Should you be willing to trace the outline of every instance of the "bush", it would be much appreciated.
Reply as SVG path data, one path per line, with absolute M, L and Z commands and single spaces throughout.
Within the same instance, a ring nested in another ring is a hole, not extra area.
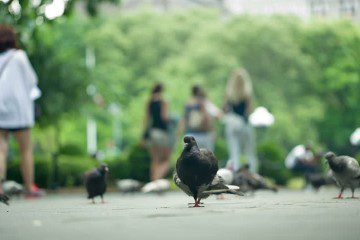
M 277 145 L 271 142 L 266 142 L 258 145 L 258 155 L 260 163 L 260 167 L 259 172 L 260 174 L 275 180 L 277 184 L 284 185 L 291 176 L 290 172 L 285 168 L 284 163 L 285 157 L 285 153 L 284 149 Z
M 215 149 L 214 153 L 217 158 L 219 162 L 219 167 L 223 167 L 225 166 L 227 161 L 229 157 L 228 154 L 228 149 L 226 140 L 223 138 L 218 137 L 215 143 Z
M 60 147 L 59 152 L 60 155 L 64 155 L 79 156 L 84 155 L 86 154 L 82 147 L 75 144 L 69 143 L 67 144 L 65 144 Z
M 107 160 L 106 162 L 109 168 L 109 175 L 110 179 L 114 180 L 117 179 L 122 179 L 131 178 L 130 173 L 130 166 L 129 162 L 124 159 L 116 159 L 112 160 Z
M 127 158 L 127 162 L 129 167 L 129 177 L 143 182 L 148 182 L 150 179 L 149 175 L 150 165 L 150 160 L 151 162 L 150 156 L 147 150 L 143 148 L 139 145 L 134 145 L 130 150 L 129 154 Z

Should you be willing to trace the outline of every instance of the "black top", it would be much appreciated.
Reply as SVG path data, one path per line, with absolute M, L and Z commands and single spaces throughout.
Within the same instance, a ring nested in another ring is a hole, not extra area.
M 161 117 L 161 113 L 163 105 L 163 101 L 161 100 L 151 100 L 149 104 L 149 109 L 148 109 L 151 122 L 151 128 L 155 128 L 165 130 L 167 130 L 168 125 L 166 121 Z
M 248 101 L 244 100 L 243 100 L 238 103 L 234 103 L 228 102 L 227 104 L 230 112 L 232 112 L 242 117 L 247 121 L 248 119 L 247 111 L 248 105 Z

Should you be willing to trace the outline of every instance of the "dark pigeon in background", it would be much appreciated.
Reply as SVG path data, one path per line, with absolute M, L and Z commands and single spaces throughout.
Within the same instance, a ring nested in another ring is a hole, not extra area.
M 245 192 L 249 191 L 254 192 L 257 190 L 270 190 L 274 192 L 278 192 L 278 188 L 274 185 L 268 183 L 265 178 L 260 175 L 255 173 L 251 173 L 248 164 L 246 164 L 242 167 L 241 167 L 235 175 L 234 179 L 232 184 L 239 186 L 240 190 L 244 192 Z
M 176 165 L 176 170 L 173 178 L 176 185 L 188 195 L 194 198 L 194 203 L 193 207 L 200 207 L 200 200 L 206 198 L 211 194 L 229 193 L 242 195 L 241 194 L 225 185 L 223 179 L 217 175 L 218 167 L 218 162 L 214 154 L 210 150 L 204 149 L 199 149 L 199 148 L 194 137 L 190 136 L 185 136 L 184 141 L 185 145 L 180 157 L 178 159 Z
M 4 194 L 0 194 L 0 202 L 2 202 L 7 205 L 9 205 L 9 197 L 8 196 Z
M 355 189 L 360 186 L 360 168 L 359 164 L 357 160 L 351 157 L 347 156 L 337 156 L 332 152 L 328 152 L 325 156 L 332 172 L 332 175 L 337 184 L 340 188 L 340 194 L 335 198 L 342 199 L 342 193 L 346 188 L 350 188 L 352 192 L 351 198 L 355 198 L 354 193 Z
M 336 184 L 333 178 L 332 173 L 330 170 L 329 173 L 326 175 L 324 175 L 320 173 L 316 173 L 306 174 L 305 177 L 307 183 L 311 184 L 315 191 L 317 191 L 323 186 Z
M 91 170 L 84 175 L 85 185 L 88 195 L 88 199 L 92 199 L 92 202 L 95 203 L 94 198 L 98 196 L 100 196 L 103 204 L 104 202 L 103 194 L 104 195 L 107 187 L 106 182 L 106 177 L 108 170 L 108 169 L 107 165 L 103 164 L 99 167 L 92 170 Z

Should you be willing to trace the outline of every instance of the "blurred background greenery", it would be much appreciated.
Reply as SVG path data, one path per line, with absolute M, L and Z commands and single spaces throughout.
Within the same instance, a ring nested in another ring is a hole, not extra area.
M 157 81 L 165 84 L 166 98 L 170 103 L 171 114 L 176 118 L 181 117 L 184 104 L 190 93 L 190 87 L 195 83 L 202 84 L 213 102 L 221 106 L 228 77 L 233 69 L 241 66 L 247 69 L 253 81 L 256 105 L 267 107 L 275 117 L 275 124 L 267 129 L 257 129 L 258 154 L 261 161 L 260 173 L 272 178 L 279 184 L 284 184 L 293 176 L 285 168 L 283 162 L 288 151 L 296 145 L 311 141 L 318 150 L 326 151 L 330 149 L 338 153 L 354 156 L 360 151 L 349 143 L 349 136 L 360 123 L 360 28 L 357 23 L 345 19 L 335 20 L 313 19 L 305 21 L 293 16 L 283 15 L 260 16 L 244 14 L 223 19 L 221 11 L 211 9 L 196 9 L 177 11 L 157 12 L 146 10 L 107 15 L 98 11 L 97 6 L 101 1 L 89 0 L 85 2 L 89 14 L 74 11 L 74 1 L 70 1 L 63 16 L 52 20 L 47 19 L 39 9 L 26 0 L 20 1 L 22 12 L 18 14 L 8 11 L 10 1 L 1 3 L 0 22 L 13 24 L 19 34 L 22 48 L 26 49 L 39 77 L 39 86 L 44 95 L 37 101 L 41 113 L 34 131 L 36 159 L 36 181 L 43 187 L 50 187 L 55 178 L 59 186 L 72 186 L 81 184 L 81 173 L 98 164 L 97 160 L 88 156 L 86 145 L 86 126 L 88 118 L 95 119 L 98 127 L 98 147 L 103 153 L 102 159 L 109 164 L 112 178 L 133 178 L 147 182 L 149 155 L 139 145 L 143 130 L 142 121 L 151 86 Z M 222 167 L 227 159 L 227 147 L 223 135 L 223 126 L 218 122 L 216 152 Z M 8 178 L 20 181 L 17 147 L 13 146 L 10 155 Z M 180 141 L 171 157 L 174 164 L 181 149 Z M 112 114 L 110 106 L 117 106 L 117 114 Z M 58 165 L 58 171 L 54 174 L 54 165 Z

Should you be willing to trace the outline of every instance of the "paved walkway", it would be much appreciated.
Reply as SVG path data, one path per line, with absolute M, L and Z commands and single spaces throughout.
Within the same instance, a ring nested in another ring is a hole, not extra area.
M 204 200 L 206 207 L 194 209 L 187 207 L 187 203 L 192 200 L 179 192 L 166 194 L 162 196 L 152 195 L 124 195 L 112 193 L 107 195 L 107 204 L 91 204 L 80 194 L 63 195 L 51 195 L 39 200 L 12 200 L 10 208 L 0 204 L 0 240 L 22 239 L 43 240 L 76 240 L 109 239 L 125 240 L 129 239 L 184 240 L 218 239 L 223 240 L 242 239 L 247 240 L 256 239 L 263 240 L 267 239 L 288 240 L 307 239 L 326 240 L 333 239 L 360 240 L 360 200 L 345 199 L 340 201 L 331 198 L 337 194 L 337 189 L 328 189 L 318 193 L 302 192 L 295 192 L 284 190 L 276 194 L 269 192 L 260 192 L 252 197 L 240 197 L 230 196 L 224 200 L 218 200 L 211 198 Z

